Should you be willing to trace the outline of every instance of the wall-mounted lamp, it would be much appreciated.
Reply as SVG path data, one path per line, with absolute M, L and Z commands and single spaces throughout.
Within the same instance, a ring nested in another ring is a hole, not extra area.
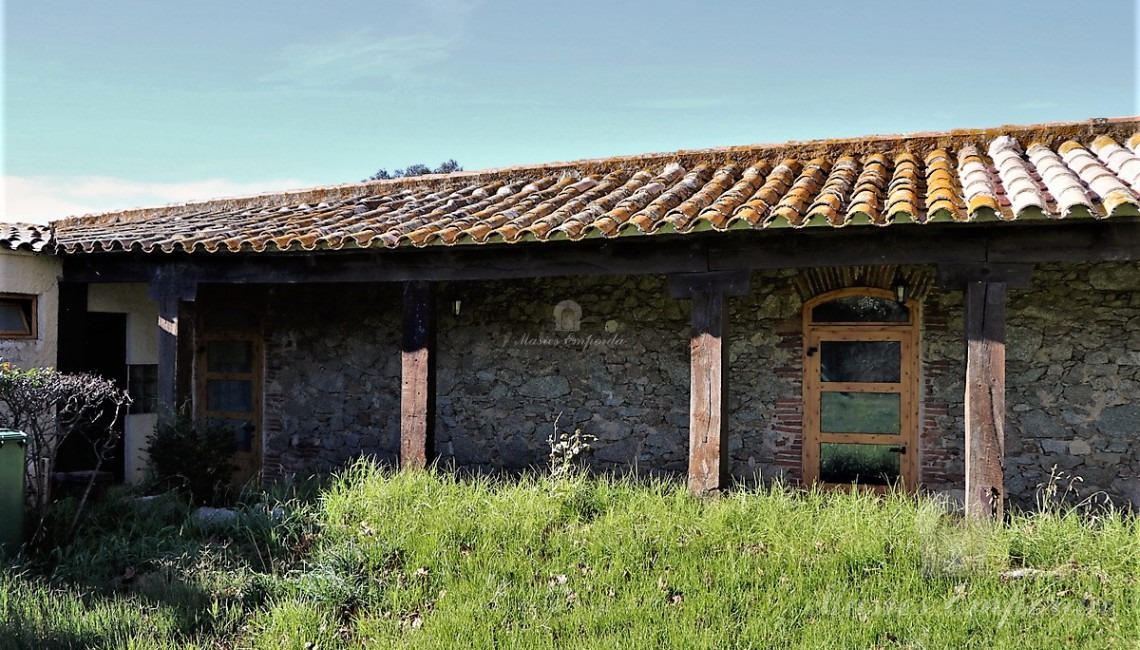
M 908 297 L 908 287 L 904 278 L 901 272 L 896 272 L 895 278 L 891 285 L 891 289 L 898 303 L 902 304 L 906 302 Z
M 460 299 L 454 299 L 452 302 L 451 309 L 452 313 L 455 317 L 459 316 L 461 312 L 461 308 L 462 304 Z

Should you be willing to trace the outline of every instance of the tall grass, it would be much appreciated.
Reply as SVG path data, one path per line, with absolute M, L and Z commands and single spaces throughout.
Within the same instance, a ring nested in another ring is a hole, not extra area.
M 675 483 L 567 475 L 556 480 L 534 476 L 508 482 L 430 472 L 393 474 L 362 463 L 348 471 L 313 500 L 283 499 L 277 512 L 255 504 L 244 507 L 240 524 L 226 531 L 198 531 L 172 512 L 166 525 L 153 516 L 147 533 L 128 521 L 78 550 L 63 549 L 33 577 L 26 573 L 1 573 L 0 623 L 16 647 L 83 647 L 65 639 L 101 639 L 87 647 L 211 647 L 228 642 L 233 648 L 465 647 L 514 648 L 604 647 L 813 648 L 917 648 L 1136 647 L 1140 638 L 1140 531 L 1134 519 L 1109 510 L 1093 516 L 1058 510 L 1014 516 L 1007 526 L 965 522 L 934 500 L 840 492 L 798 491 L 779 486 L 699 501 Z M 150 594 L 103 577 L 104 585 L 84 585 L 75 573 L 116 574 L 127 557 L 148 574 L 167 575 L 187 592 Z M 113 548 L 102 559 L 91 558 L 91 548 Z M 29 634 L 42 634 L 48 643 L 31 644 Z M 141 629 L 135 641 L 121 641 Z

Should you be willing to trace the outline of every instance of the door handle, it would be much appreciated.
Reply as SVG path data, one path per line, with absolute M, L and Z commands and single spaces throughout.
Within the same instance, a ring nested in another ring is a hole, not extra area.
M 889 447 L 889 451 L 893 453 L 897 453 L 903 455 L 907 453 L 907 449 L 905 445 L 903 446 L 899 446 Z

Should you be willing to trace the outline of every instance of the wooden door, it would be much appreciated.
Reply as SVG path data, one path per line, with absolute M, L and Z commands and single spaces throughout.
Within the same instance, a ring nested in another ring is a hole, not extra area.
M 871 289 L 834 291 L 811 301 L 805 307 L 804 368 L 804 421 L 803 469 L 805 482 L 837 486 L 854 484 L 878 491 L 894 484 L 911 491 L 917 488 L 919 365 L 917 304 L 896 304 L 887 292 Z
M 203 320 L 203 327 L 198 338 L 198 356 L 196 365 L 198 414 L 201 418 L 226 427 L 233 432 L 235 450 L 232 463 L 237 467 L 232 482 L 239 484 L 253 478 L 261 469 L 262 425 L 262 399 L 261 378 L 262 356 L 261 333 L 255 318 L 229 311 L 223 318 L 209 312 Z

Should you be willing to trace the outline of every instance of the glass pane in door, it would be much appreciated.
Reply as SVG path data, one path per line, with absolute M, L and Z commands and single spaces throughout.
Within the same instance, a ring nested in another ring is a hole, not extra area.
M 910 311 L 908 307 L 893 300 L 872 296 L 845 296 L 815 306 L 812 312 L 812 321 L 824 323 L 847 322 L 907 322 L 910 318 Z
M 897 341 L 822 341 L 820 345 L 820 377 L 822 382 L 853 382 L 896 383 L 900 381 L 901 354 L 901 343 Z
M 253 345 L 252 341 L 232 340 L 213 340 L 207 342 L 207 368 L 208 372 L 227 373 L 250 373 L 253 369 Z
M 241 453 L 247 453 L 252 451 L 254 426 L 250 420 L 240 419 L 223 418 L 211 420 L 213 423 L 223 427 L 232 431 L 234 436 L 235 451 Z
M 212 379 L 207 381 L 207 410 L 215 412 L 249 413 L 253 411 L 252 390 L 252 382 L 248 380 L 218 380 Z
M 900 454 L 897 447 L 886 445 L 831 443 L 820 443 L 820 480 L 828 483 L 876 485 L 890 485 L 900 478 Z
M 820 432 L 832 433 L 895 434 L 900 433 L 900 419 L 901 401 L 899 393 L 821 392 L 820 397 Z

